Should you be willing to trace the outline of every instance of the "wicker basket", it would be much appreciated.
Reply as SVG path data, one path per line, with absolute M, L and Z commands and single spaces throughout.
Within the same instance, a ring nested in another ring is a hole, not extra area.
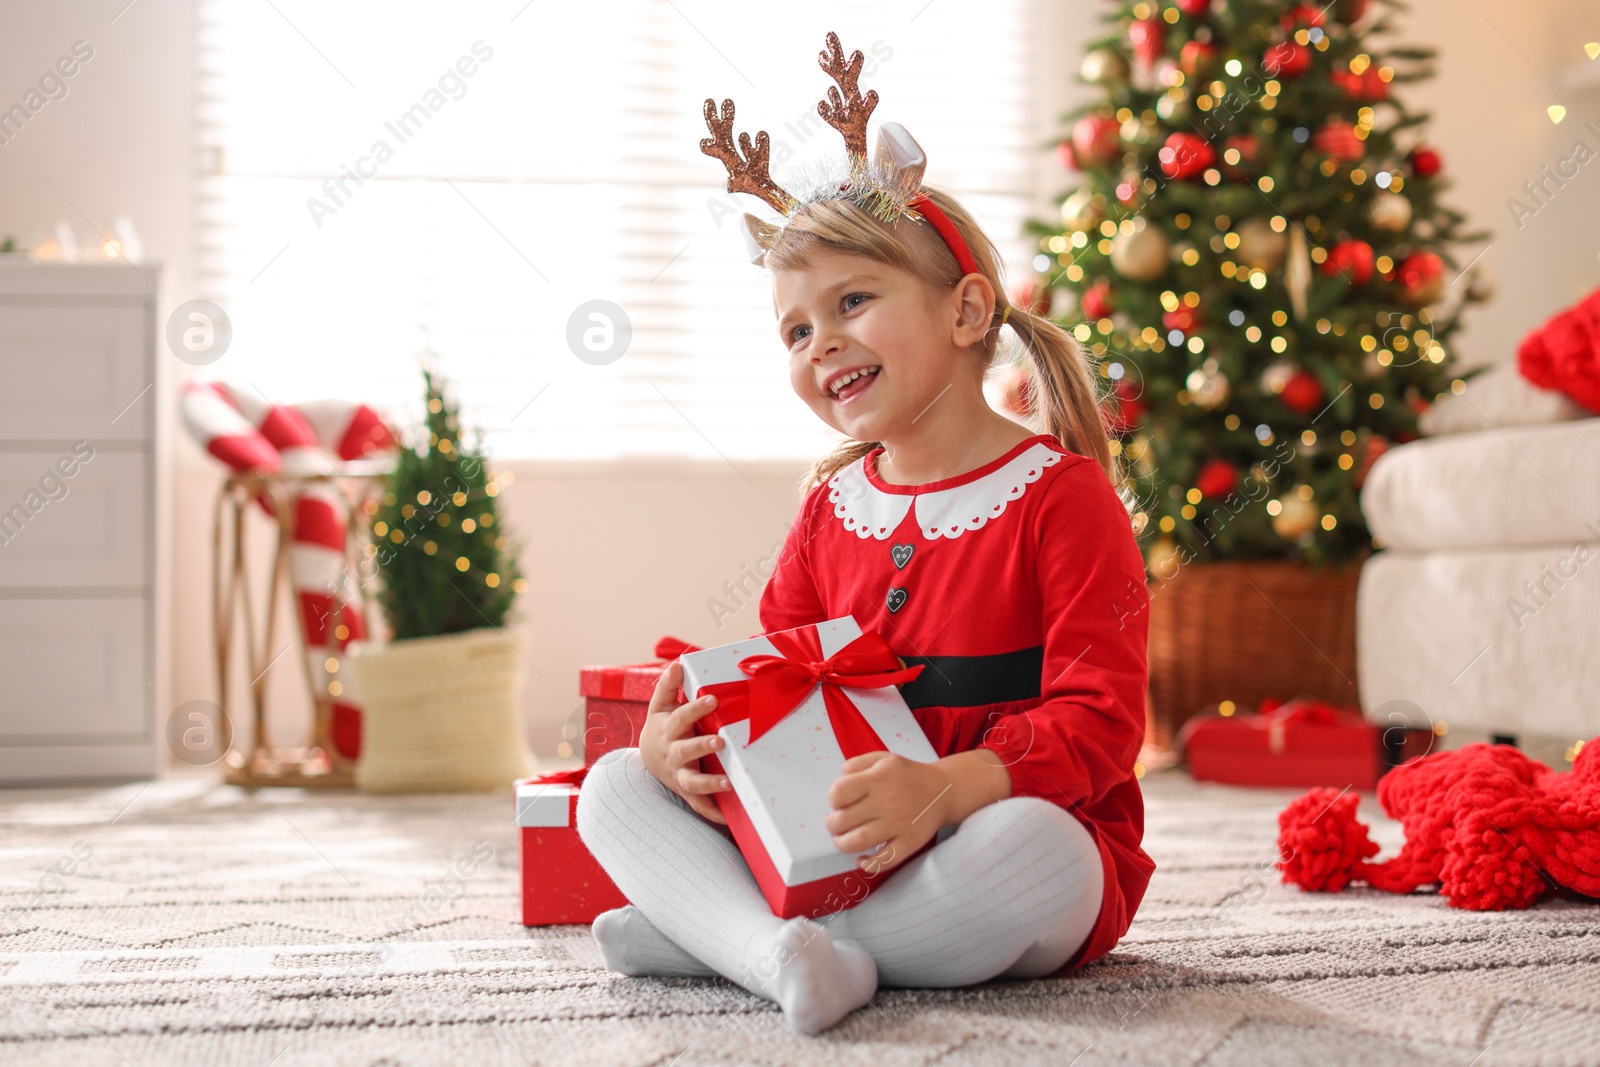
M 1168 750 L 1181 724 L 1205 706 L 1225 699 L 1253 711 L 1265 696 L 1284 700 L 1303 694 L 1343 706 L 1357 706 L 1355 624 L 1355 601 L 1360 564 L 1319 568 L 1293 562 L 1267 561 L 1185 565 L 1168 581 L 1151 581 L 1149 648 L 1150 684 L 1147 746 Z
M 518 697 L 522 689 L 524 663 L 516 634 L 492 627 L 452 634 L 398 641 L 382 647 L 364 648 L 350 658 L 364 706 L 363 752 L 355 767 L 356 786 L 372 792 L 438 792 L 511 790 L 514 780 L 530 775 L 532 762 L 526 747 Z

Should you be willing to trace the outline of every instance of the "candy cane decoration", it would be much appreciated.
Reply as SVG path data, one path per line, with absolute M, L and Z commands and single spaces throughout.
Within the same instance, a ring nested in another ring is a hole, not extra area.
M 216 382 L 189 381 L 183 385 L 182 418 L 196 442 L 232 470 L 301 475 L 333 473 L 336 460 L 357 460 L 394 448 L 394 436 L 372 408 L 343 400 L 316 400 L 288 406 L 272 404 L 257 394 Z M 289 570 L 298 605 L 300 633 L 314 687 L 328 695 L 332 706 L 331 739 L 339 755 L 354 761 L 361 747 L 361 711 L 338 678 L 347 644 L 367 637 L 361 605 L 350 597 L 341 579 L 345 563 L 346 499 L 335 487 L 324 482 L 310 482 L 296 490 L 289 503 L 293 510 Z M 256 498 L 268 515 L 273 513 L 272 500 L 264 494 Z M 331 624 L 337 608 L 341 624 L 335 629 Z

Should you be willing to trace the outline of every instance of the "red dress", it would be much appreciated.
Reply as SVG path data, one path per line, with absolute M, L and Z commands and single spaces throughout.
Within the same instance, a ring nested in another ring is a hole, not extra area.
M 876 473 L 877 448 L 811 491 L 802 504 L 759 603 L 760 626 L 768 633 L 851 614 L 863 630 L 876 629 L 907 664 L 927 664 L 918 678 L 900 690 L 940 757 L 981 747 L 997 752 L 1010 771 L 1013 796 L 1039 796 L 1073 813 L 1097 840 L 1106 877 L 1101 912 L 1085 946 L 1063 971 L 1105 955 L 1127 931 L 1155 865 L 1142 849 L 1143 805 L 1133 766 L 1143 735 L 1147 676 L 1148 597 L 1144 566 L 1124 505 L 1093 459 L 1067 451 L 1053 435 L 1037 434 L 973 471 L 918 486 L 887 484 Z

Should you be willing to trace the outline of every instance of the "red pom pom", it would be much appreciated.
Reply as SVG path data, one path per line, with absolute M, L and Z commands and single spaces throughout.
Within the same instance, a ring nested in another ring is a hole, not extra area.
M 1379 852 L 1379 846 L 1370 840 L 1366 827 L 1354 818 L 1359 796 L 1349 792 L 1341 793 L 1330 788 L 1317 788 L 1290 803 L 1279 816 L 1279 868 L 1286 884 L 1295 884 L 1308 891 L 1340 891 L 1350 882 L 1358 866 Z

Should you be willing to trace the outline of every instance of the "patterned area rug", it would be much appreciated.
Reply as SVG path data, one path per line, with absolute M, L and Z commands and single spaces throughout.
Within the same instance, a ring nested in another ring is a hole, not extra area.
M 721 979 L 636 979 L 605 972 L 586 926 L 525 930 L 517 920 L 517 858 L 510 797 L 383 798 L 251 791 L 179 781 L 108 789 L 0 794 L 0 1061 L 7 1064 L 508 1065 L 862 1064 L 877 1067 L 1104 1064 L 1467 1065 L 1600 1064 L 1600 906 L 1557 899 L 1525 913 L 1462 914 L 1430 896 L 1394 897 L 1367 891 L 1312 897 L 1278 885 L 1273 870 L 1275 813 L 1292 793 L 1204 787 L 1170 771 L 1147 778 L 1148 847 L 1160 866 L 1134 928 L 1112 956 L 1072 977 L 939 991 L 881 990 L 873 1003 L 814 1039 L 790 1032 L 775 1006 Z M 1378 827 L 1386 851 L 1399 844 L 1395 826 Z

